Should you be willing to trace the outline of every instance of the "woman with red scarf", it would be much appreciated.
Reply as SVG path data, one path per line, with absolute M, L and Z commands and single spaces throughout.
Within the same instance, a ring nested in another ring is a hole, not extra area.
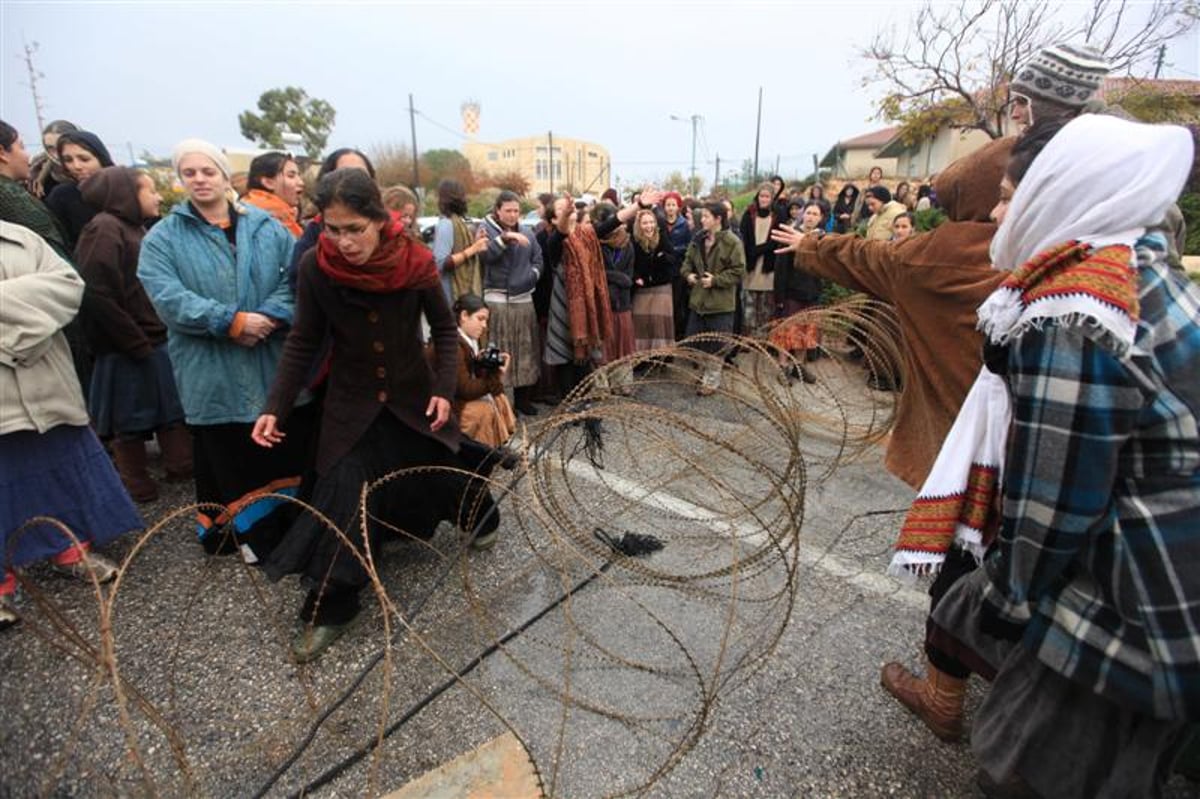
M 461 434 L 451 415 L 458 355 L 458 334 L 429 249 L 407 236 L 383 204 L 379 189 L 368 173 L 340 168 L 320 179 L 316 199 L 324 225 L 317 244 L 298 263 L 296 315 L 264 413 L 256 422 L 251 438 L 262 447 L 277 447 L 285 438 L 287 417 L 327 333 L 334 343 L 315 465 L 317 478 L 309 502 L 377 563 L 381 554 L 378 545 L 383 529 L 392 528 L 418 538 L 429 539 L 441 520 L 452 520 L 469 533 L 482 519 L 484 523 L 472 543 L 478 547 L 493 541 L 499 519 L 481 483 L 461 475 L 434 471 L 391 480 L 373 492 L 368 501 L 368 535 L 364 546 L 359 509 L 362 487 L 396 470 L 414 467 L 465 467 L 458 453 Z M 300 616 L 306 625 L 293 645 L 293 654 L 300 663 L 314 659 L 340 635 L 359 610 L 358 594 L 369 578 L 359 559 L 336 532 L 311 513 L 303 513 L 264 565 L 272 581 L 291 573 L 301 573 L 310 591 Z M 429 321 L 437 370 L 424 357 L 421 334 L 421 314 Z

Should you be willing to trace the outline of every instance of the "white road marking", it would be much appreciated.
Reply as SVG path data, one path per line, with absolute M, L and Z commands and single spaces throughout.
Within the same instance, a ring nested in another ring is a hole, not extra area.
M 713 511 L 688 501 L 621 476 L 608 469 L 600 471 L 579 460 L 571 460 L 567 467 L 571 474 L 595 483 L 607 485 L 610 489 L 630 500 L 634 499 L 648 506 L 693 520 L 707 526 L 715 532 L 737 538 L 752 545 L 759 545 L 766 541 L 767 533 L 749 524 L 731 524 L 719 518 Z M 920 610 L 928 610 L 929 597 L 925 592 L 914 589 L 884 574 L 865 571 L 860 564 L 801 541 L 799 548 L 799 560 L 801 565 L 813 568 L 832 577 L 838 578 L 865 592 L 890 599 Z

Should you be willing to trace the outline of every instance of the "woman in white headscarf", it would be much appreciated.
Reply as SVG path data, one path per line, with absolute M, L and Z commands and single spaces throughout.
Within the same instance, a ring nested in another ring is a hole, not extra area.
M 986 362 L 910 515 L 929 514 L 930 497 L 971 497 L 948 524 L 960 546 L 984 555 L 983 568 L 956 582 L 933 613 L 934 642 L 995 679 L 973 725 L 972 742 L 981 767 L 979 782 L 988 795 L 1087 796 L 1157 796 L 1190 722 L 1200 719 L 1200 558 L 1194 526 L 1200 511 L 1200 378 L 1200 291 L 1167 266 L 1165 238 L 1151 229 L 1180 192 L 1192 163 L 1192 137 L 1183 128 L 1141 125 L 1110 117 L 1085 114 L 1050 136 L 1034 127 L 1016 146 L 994 215 L 1001 224 L 991 248 L 995 266 L 1012 272 L 979 310 Z M 992 507 L 995 499 L 1002 510 L 998 519 L 978 518 L 972 507 Z M 1011 425 L 979 424 L 1011 412 Z M 974 479 L 990 469 L 991 482 Z

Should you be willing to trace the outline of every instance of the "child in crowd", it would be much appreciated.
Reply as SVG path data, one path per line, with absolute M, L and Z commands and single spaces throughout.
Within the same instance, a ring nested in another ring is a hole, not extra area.
M 911 237 L 915 232 L 914 219 L 912 214 L 906 212 L 899 215 L 893 220 L 892 227 L 892 235 L 891 240 L 894 242 L 901 242 Z
M 88 400 L 89 412 L 96 431 L 102 438 L 112 438 L 111 448 L 122 480 L 134 501 L 149 502 L 158 498 L 158 486 L 149 474 L 144 440 L 157 435 L 168 479 L 183 480 L 192 477 L 192 448 L 167 349 L 167 331 L 136 274 L 146 220 L 158 219 L 161 199 L 150 177 L 127 167 L 112 166 L 101 170 L 81 184 L 82 199 L 99 212 L 81 231 L 75 259 L 86 284 L 82 309 L 83 325 L 96 358 Z

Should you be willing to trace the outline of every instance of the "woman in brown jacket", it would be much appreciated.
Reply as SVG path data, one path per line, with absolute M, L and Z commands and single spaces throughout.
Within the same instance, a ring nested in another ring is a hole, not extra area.
M 287 417 L 328 332 L 333 348 L 315 467 L 317 478 L 309 501 L 353 541 L 356 549 L 364 547 L 358 514 L 362 487 L 396 470 L 417 467 L 465 467 L 459 453 L 460 432 L 450 413 L 455 390 L 458 335 L 429 250 L 409 237 L 386 210 L 376 183 L 361 170 L 339 169 L 322 178 L 315 194 L 324 227 L 316 246 L 302 257 L 298 268 L 296 315 L 264 413 L 257 421 L 251 436 L 258 445 L 271 448 L 284 440 Z M 300 663 L 314 659 L 337 638 L 359 610 L 358 593 L 370 578 L 356 551 L 313 514 L 303 513 L 264 565 L 269 579 L 300 572 L 310 590 L 300 617 L 307 625 L 293 644 L 293 655 Z M 477 547 L 493 538 L 499 519 L 481 482 L 435 469 L 389 481 L 372 494 L 365 555 L 379 561 L 380 520 L 417 538 L 430 538 L 441 520 L 453 520 L 466 532 L 482 524 L 473 542 Z M 438 367 L 436 373 L 422 354 L 421 314 L 428 320 Z
M 503 377 L 510 359 L 507 353 L 480 351 L 480 341 L 486 333 L 490 311 L 483 300 L 476 294 L 468 293 L 459 297 L 454 304 L 453 309 L 458 325 L 457 387 L 454 397 L 453 410 L 464 434 L 490 447 L 501 447 L 511 438 L 516 428 L 516 420 L 503 388 Z

